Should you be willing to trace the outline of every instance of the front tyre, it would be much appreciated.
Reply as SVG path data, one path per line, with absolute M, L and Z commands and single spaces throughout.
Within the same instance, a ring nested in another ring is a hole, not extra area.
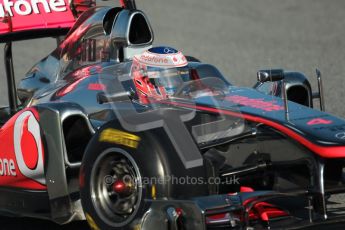
M 191 197 L 207 195 L 208 191 L 207 185 L 201 184 L 175 183 L 163 180 L 172 176 L 178 178 L 193 177 L 197 178 L 204 177 L 206 172 L 203 166 L 190 169 L 186 169 L 173 147 L 170 139 L 163 129 L 149 130 L 142 133 L 137 133 L 133 134 L 107 126 L 94 135 L 87 148 L 83 159 L 80 174 L 80 188 L 81 200 L 86 219 L 93 230 L 141 229 L 142 219 L 154 200 L 187 199 Z M 161 178 L 164 182 L 159 182 Z

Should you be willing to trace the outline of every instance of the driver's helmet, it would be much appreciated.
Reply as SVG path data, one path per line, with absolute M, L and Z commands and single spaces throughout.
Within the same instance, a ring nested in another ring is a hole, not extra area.
M 177 89 L 185 82 L 191 80 L 189 72 L 187 59 L 181 52 L 169 47 L 153 47 L 139 55 L 134 55 L 131 73 L 138 96 L 141 103 L 149 103 L 149 101 L 153 99 L 158 100 L 166 99 L 174 95 Z

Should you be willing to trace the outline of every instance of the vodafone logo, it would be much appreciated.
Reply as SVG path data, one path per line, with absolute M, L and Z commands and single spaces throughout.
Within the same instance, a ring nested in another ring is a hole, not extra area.
M 10 17 L 14 16 L 14 12 L 18 15 L 25 16 L 33 14 L 42 14 L 41 10 L 42 10 L 46 13 L 57 12 L 62 12 L 67 10 L 66 4 L 64 0 L 31 0 L 19 0 L 15 1 L 7 0 L 3 0 L 0 4 L 0 17 L 4 17 L 8 14 Z
M 157 63 L 162 64 L 166 64 L 170 61 L 166 58 L 161 57 L 157 57 L 150 55 L 143 55 L 140 57 L 142 61 L 147 62 L 153 62 L 157 64 Z
M 241 105 L 247 106 L 249 107 L 258 109 L 263 110 L 268 112 L 273 111 L 280 111 L 284 109 L 285 108 L 277 104 L 273 101 L 264 101 L 264 99 L 258 98 L 251 98 L 244 96 L 237 95 L 233 95 L 231 96 L 227 96 L 225 99 L 231 102 Z
M 19 115 L 14 125 L 14 148 L 16 160 L 19 170 L 25 177 L 29 178 L 38 182 L 42 184 L 46 184 L 44 176 L 44 168 L 42 144 L 39 124 L 34 115 L 31 111 L 26 111 Z M 29 153 L 31 155 L 25 155 L 26 159 L 32 159 L 28 164 L 23 157 L 25 153 Z
M 16 175 L 15 164 L 14 162 L 11 158 L 10 160 L 5 158 L 1 158 L 0 161 L 0 176 L 11 176 L 15 177 L 17 174 Z

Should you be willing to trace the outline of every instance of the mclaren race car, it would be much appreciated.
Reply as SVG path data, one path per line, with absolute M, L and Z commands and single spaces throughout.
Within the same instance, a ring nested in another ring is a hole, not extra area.
M 321 72 L 316 71 L 319 87 L 317 92 L 313 92 L 306 76 L 299 72 L 271 69 L 258 71 L 256 85 L 252 88 L 236 87 L 215 67 L 167 46 L 153 47 L 153 32 L 146 14 L 137 9 L 134 1 L 120 1 L 121 7 L 95 7 L 93 1 L 42 0 L 4 1 L 0 5 L 0 42 L 5 43 L 5 67 L 7 78 L 9 106 L 0 108 L 0 215 L 47 219 L 62 225 L 76 220 L 87 220 L 92 230 L 125 229 L 168 229 L 172 230 L 191 229 L 249 229 L 300 228 L 343 221 L 344 217 L 339 210 L 330 208 L 330 197 L 345 190 L 345 120 L 324 112 Z M 15 85 L 12 56 L 12 41 L 54 36 L 58 41 L 57 48 L 32 67 L 18 85 Z M 314 109 L 315 101 L 321 104 Z

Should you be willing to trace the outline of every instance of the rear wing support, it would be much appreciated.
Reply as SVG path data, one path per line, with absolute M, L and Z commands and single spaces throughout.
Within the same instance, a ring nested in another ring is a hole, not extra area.
M 12 42 L 7 42 L 4 48 L 4 56 L 5 68 L 7 79 L 9 105 L 11 114 L 12 115 L 16 113 L 18 106 L 17 95 L 15 79 L 13 63 L 12 50 Z

